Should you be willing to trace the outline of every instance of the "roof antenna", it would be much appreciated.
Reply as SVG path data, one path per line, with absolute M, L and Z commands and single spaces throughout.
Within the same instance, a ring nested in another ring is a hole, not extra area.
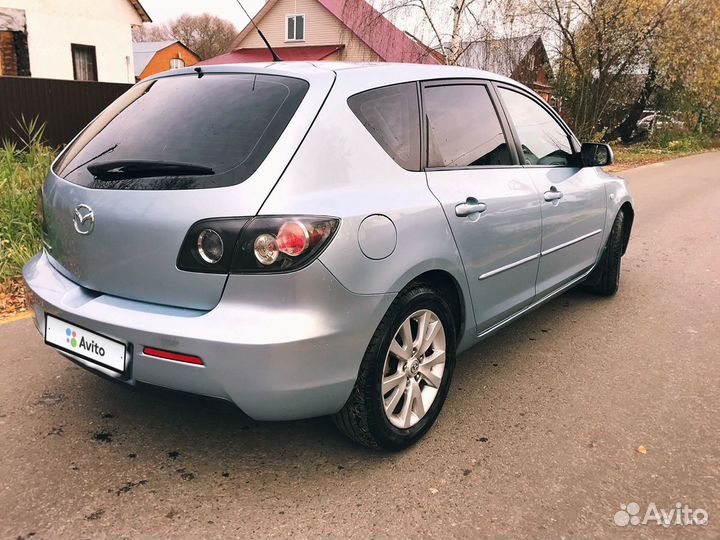
M 256 24 L 253 19 L 248 13 L 244 7 L 241 3 L 240 0 L 236 0 L 245 14 L 248 18 L 257 31 L 260 37 L 270 52 L 272 56 L 273 62 L 277 62 L 282 61 L 280 57 L 275 52 L 262 32 Z

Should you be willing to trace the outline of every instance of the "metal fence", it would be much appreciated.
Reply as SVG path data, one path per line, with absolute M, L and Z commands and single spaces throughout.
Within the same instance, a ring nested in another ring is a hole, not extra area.
M 0 142 L 5 139 L 20 142 L 16 132 L 22 132 L 19 123 L 23 117 L 28 121 L 34 118 L 45 124 L 44 139 L 53 146 L 61 146 L 67 143 L 102 110 L 132 85 L 125 84 L 60 80 L 20 77 L 0 76 Z

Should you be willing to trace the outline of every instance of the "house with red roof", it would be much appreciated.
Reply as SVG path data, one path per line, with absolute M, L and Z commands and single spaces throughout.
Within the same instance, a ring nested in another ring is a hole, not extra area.
M 364 0 L 268 0 L 255 17 L 255 22 L 281 59 L 288 61 L 401 62 L 435 64 L 442 62 L 436 53 L 396 27 L 380 13 Z M 260 62 L 272 60 L 271 56 L 252 24 L 248 24 L 237 36 L 226 54 L 201 62 L 200 65 L 227 63 Z

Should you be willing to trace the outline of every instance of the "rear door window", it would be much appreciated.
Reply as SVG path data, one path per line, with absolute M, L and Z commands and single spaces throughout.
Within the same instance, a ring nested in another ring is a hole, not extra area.
M 199 77 L 194 74 L 169 77 L 138 83 L 101 113 L 68 148 L 55 166 L 55 173 L 71 182 L 91 188 L 132 189 L 176 189 L 220 187 L 240 183 L 249 178 L 265 159 L 289 123 L 310 87 L 307 81 L 283 76 L 256 74 L 208 74 Z M 133 164 L 103 177 L 98 177 L 97 171 L 104 164 Z M 171 164 L 167 172 L 163 172 L 163 165 Z M 132 176 L 144 166 L 145 172 Z M 148 167 L 154 167 L 152 175 L 148 175 Z
M 379 144 L 396 163 L 407 170 L 418 171 L 420 167 L 420 117 L 416 83 L 404 83 L 371 90 L 352 96 L 348 99 L 349 107 Z
M 426 117 L 428 142 L 428 167 L 433 168 L 451 167 L 506 166 L 514 164 L 502 127 L 486 86 L 475 84 L 460 84 L 444 86 L 432 86 L 423 88 L 423 106 Z

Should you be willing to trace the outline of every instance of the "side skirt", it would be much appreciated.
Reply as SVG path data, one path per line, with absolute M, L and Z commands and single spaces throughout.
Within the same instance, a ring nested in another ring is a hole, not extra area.
M 575 278 L 529 305 L 480 333 L 477 337 L 480 340 L 485 338 L 497 331 L 516 319 L 529 312 L 562 293 L 573 286 L 582 281 L 593 271 L 596 265 L 593 265 L 592 267 Z

